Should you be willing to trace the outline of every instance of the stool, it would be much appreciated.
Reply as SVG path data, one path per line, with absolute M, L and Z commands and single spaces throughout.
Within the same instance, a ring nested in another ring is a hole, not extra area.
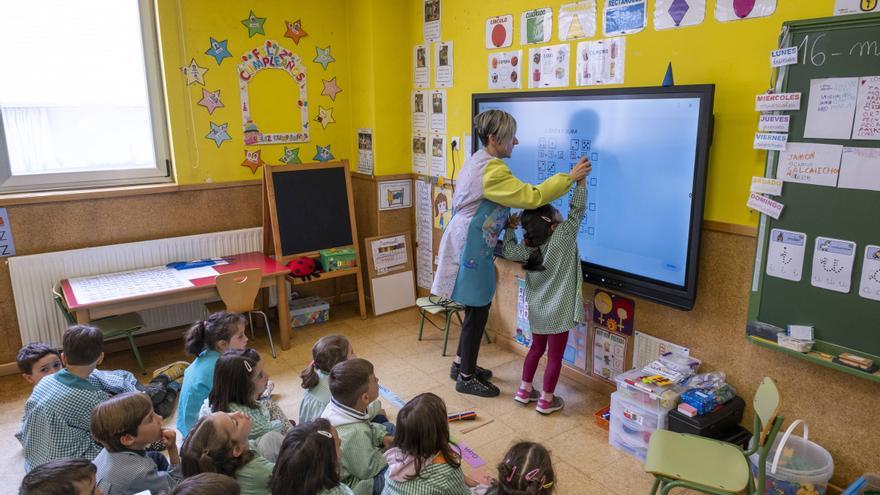
M 427 312 L 433 315 L 443 313 L 445 317 L 444 336 L 444 343 L 442 356 L 446 356 L 450 323 L 452 315 L 456 317 L 460 326 L 463 325 L 460 314 L 466 307 L 447 299 L 431 295 L 433 296 L 424 297 L 417 299 L 416 304 L 421 315 L 420 327 L 418 341 L 422 340 L 424 326 Z M 491 343 L 488 332 L 484 332 L 487 343 Z

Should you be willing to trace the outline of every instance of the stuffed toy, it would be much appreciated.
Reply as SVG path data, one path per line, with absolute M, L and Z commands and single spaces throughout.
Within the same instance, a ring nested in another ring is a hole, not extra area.
M 299 257 L 289 262 L 287 266 L 291 271 L 292 276 L 299 278 L 303 281 L 309 281 L 313 278 L 320 278 L 320 273 L 323 269 L 319 261 L 315 259 L 307 257 Z

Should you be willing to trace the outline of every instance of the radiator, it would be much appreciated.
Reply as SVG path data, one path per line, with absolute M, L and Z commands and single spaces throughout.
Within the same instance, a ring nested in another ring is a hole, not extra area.
M 44 342 L 60 346 L 63 333 L 68 324 L 53 299 L 51 288 L 63 279 L 158 266 L 171 262 L 222 256 L 262 250 L 262 227 L 254 228 L 154 240 L 14 257 L 8 259 L 12 287 L 22 343 Z M 141 311 L 146 327 L 141 333 L 190 324 L 204 318 L 203 303 L 197 302 L 176 305 Z

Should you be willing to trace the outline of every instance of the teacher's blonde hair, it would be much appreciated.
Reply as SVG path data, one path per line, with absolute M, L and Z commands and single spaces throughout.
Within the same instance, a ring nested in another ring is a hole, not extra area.
M 513 139 L 516 133 L 517 125 L 516 120 L 509 114 L 501 110 L 491 109 L 480 113 L 474 118 L 474 127 L 476 135 L 484 147 L 488 145 L 489 140 L 489 136 L 495 136 L 496 140 L 503 142 L 509 141 Z

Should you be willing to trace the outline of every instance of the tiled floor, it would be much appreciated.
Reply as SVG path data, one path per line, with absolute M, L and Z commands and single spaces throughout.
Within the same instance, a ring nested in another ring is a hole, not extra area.
M 453 435 L 468 445 L 492 466 L 497 464 L 512 442 L 523 439 L 541 442 L 551 450 L 558 481 L 557 493 L 561 495 L 617 494 L 622 495 L 649 494 L 652 478 L 644 473 L 636 460 L 620 453 L 609 446 L 606 432 L 595 425 L 592 412 L 608 404 L 608 397 L 588 390 L 563 378 L 556 391 L 565 398 L 567 406 L 562 412 L 546 417 L 537 414 L 532 407 L 522 407 L 511 399 L 519 383 L 522 358 L 494 344 L 482 344 L 479 365 L 493 370 L 502 393 L 498 398 L 487 399 L 457 394 L 448 374 L 451 357 L 441 357 L 442 334 L 426 324 L 426 341 L 417 342 L 418 314 L 414 309 L 361 321 L 352 306 L 333 307 L 331 322 L 295 330 L 289 351 L 278 351 L 277 359 L 272 360 L 266 337 L 258 331 L 253 346 L 261 352 L 266 368 L 275 384 L 274 397 L 291 418 L 296 418 L 302 390 L 299 383 L 299 372 L 311 360 L 310 349 L 315 340 L 324 335 L 336 333 L 347 335 L 359 356 L 368 359 L 375 365 L 380 382 L 405 400 L 421 392 L 430 391 L 444 398 L 450 411 L 475 408 L 479 416 L 477 422 L 452 423 Z M 4 487 L 17 487 L 23 474 L 21 448 L 14 438 L 31 387 L 17 375 L 0 378 L 0 436 L 8 447 L 0 450 L 0 481 Z M 180 341 L 141 348 L 146 366 L 151 369 L 169 361 L 185 359 Z M 130 352 L 118 352 L 107 357 L 102 369 L 135 369 Z M 482 423 L 489 423 L 464 435 L 461 430 Z M 391 417 L 397 412 L 393 406 L 383 400 Z M 450 348 L 454 349 L 454 335 L 450 340 Z M 173 417 L 165 422 L 173 425 Z

